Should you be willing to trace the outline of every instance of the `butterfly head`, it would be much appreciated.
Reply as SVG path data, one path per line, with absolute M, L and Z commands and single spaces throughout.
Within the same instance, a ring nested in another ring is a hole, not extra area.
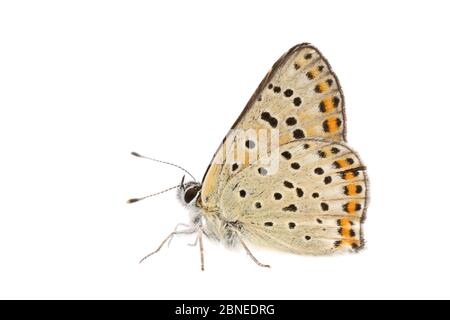
M 195 204 L 195 201 L 198 197 L 200 193 L 201 189 L 201 184 L 197 182 L 191 181 L 185 182 L 184 180 L 185 178 L 184 175 L 178 189 L 178 197 L 182 203 L 182 204 L 187 205 Z

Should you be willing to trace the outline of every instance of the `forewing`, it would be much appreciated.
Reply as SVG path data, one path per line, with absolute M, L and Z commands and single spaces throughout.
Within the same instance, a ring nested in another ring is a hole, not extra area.
M 277 145 L 283 145 L 294 139 L 301 139 L 314 137 L 327 139 L 333 141 L 345 141 L 345 133 L 344 98 L 340 88 L 339 83 L 328 62 L 318 50 L 309 44 L 301 44 L 292 48 L 276 62 L 268 74 L 263 80 L 232 128 L 246 130 L 277 130 Z M 245 156 L 243 162 L 234 163 L 227 152 L 227 148 L 238 149 L 238 142 L 230 131 L 216 153 L 204 176 L 201 201 L 204 207 L 212 211 L 216 207 L 221 191 L 228 180 L 251 164 L 251 150 L 244 148 Z M 270 152 L 272 147 L 269 143 L 265 148 Z

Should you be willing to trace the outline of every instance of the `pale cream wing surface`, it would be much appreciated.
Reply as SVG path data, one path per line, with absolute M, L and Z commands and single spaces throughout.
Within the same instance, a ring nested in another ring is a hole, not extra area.
M 301 141 L 293 141 L 282 146 L 278 150 L 280 157 L 280 167 L 272 172 L 257 161 L 235 175 L 225 183 L 218 205 L 219 205 L 224 221 L 240 221 L 240 234 L 252 243 L 269 248 L 300 254 L 323 255 L 338 251 L 357 250 L 363 245 L 361 225 L 366 207 L 367 183 L 365 169 L 357 155 L 343 143 L 314 139 L 305 139 Z
M 283 145 L 294 139 L 299 139 L 316 137 L 336 141 L 345 141 L 345 130 L 344 99 L 338 81 L 329 64 L 317 49 L 307 44 L 302 44 L 294 47 L 278 60 L 262 82 L 233 127 L 232 129 L 279 130 L 279 145 Z M 208 211 L 213 211 L 217 209 L 219 197 L 227 181 L 251 164 L 251 148 L 247 147 L 245 161 L 235 164 L 227 157 L 224 143 L 234 138 L 229 133 L 215 155 L 204 177 L 201 196 L 202 206 Z M 270 144 L 266 147 L 270 153 Z M 237 148 L 236 144 L 230 148 Z

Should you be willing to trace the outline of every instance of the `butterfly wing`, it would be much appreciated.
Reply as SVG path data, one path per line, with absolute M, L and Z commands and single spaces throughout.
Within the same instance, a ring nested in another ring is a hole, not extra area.
M 263 80 L 232 128 L 246 130 L 279 130 L 278 144 L 283 145 L 294 139 L 299 139 L 315 137 L 328 139 L 332 141 L 345 141 L 345 131 L 344 98 L 338 80 L 327 61 L 317 49 L 308 44 L 301 44 L 292 48 L 277 61 Z M 237 149 L 237 141 L 231 130 L 214 156 L 203 178 L 201 196 L 202 206 L 207 210 L 213 211 L 217 209 L 219 199 L 225 184 L 228 180 L 251 164 L 249 153 L 252 150 L 245 150 L 246 154 L 242 163 L 233 163 L 233 159 L 229 159 L 228 149 Z M 266 148 L 270 153 L 271 145 L 267 144 Z
M 280 159 L 279 168 L 273 171 L 268 167 L 264 167 L 264 159 L 260 159 L 235 175 L 225 184 L 219 204 L 223 218 L 227 221 L 239 221 L 241 234 L 251 242 L 266 247 L 301 254 L 323 255 L 342 250 L 356 250 L 363 245 L 361 225 L 366 208 L 367 181 L 365 169 L 357 155 L 343 143 L 314 139 L 304 139 L 300 141 L 292 141 L 278 148 Z

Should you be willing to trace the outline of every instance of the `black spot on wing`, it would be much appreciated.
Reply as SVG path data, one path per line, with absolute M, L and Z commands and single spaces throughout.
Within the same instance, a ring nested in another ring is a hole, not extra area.
M 256 145 L 254 141 L 250 140 L 246 140 L 248 141 L 245 141 L 245 144 L 246 148 L 250 149 L 254 149 Z
M 260 117 L 261 117 L 262 120 L 268 123 L 272 128 L 276 128 L 278 124 L 278 120 L 274 117 L 273 118 L 269 112 L 262 112 Z
M 326 153 L 324 151 L 320 150 L 319 152 L 318 150 L 318 154 L 320 158 L 326 158 Z
M 318 167 L 314 169 L 315 174 L 320 175 L 321 175 L 325 172 L 324 171 L 322 168 Z
M 265 168 L 261 167 L 259 168 L 258 169 L 258 173 L 263 176 L 266 176 L 268 172 Z
M 285 151 L 280 154 L 287 160 L 290 160 L 292 156 L 290 152 L 289 151 Z
M 290 89 L 286 89 L 284 92 L 284 94 L 287 98 L 288 97 L 292 96 L 293 92 L 294 91 Z
M 282 198 L 282 194 L 277 192 L 278 193 L 274 193 L 274 199 L 277 200 L 281 200 Z
M 332 147 L 331 150 L 332 153 L 335 154 L 339 153 L 340 151 L 338 148 L 334 147 Z
M 282 210 L 284 211 L 295 212 L 297 211 L 297 207 L 293 204 L 292 204 L 288 206 L 283 208 Z
M 288 126 L 292 126 L 298 123 L 297 122 L 297 121 L 295 117 L 290 117 L 286 119 L 286 123 Z
M 300 139 L 305 138 L 305 134 L 304 134 L 303 130 L 299 129 L 297 129 L 293 131 L 293 137 L 296 139 Z
M 289 189 L 294 188 L 294 186 L 291 182 L 287 181 L 283 181 L 285 182 L 283 183 L 286 188 L 291 188 Z
M 295 170 L 301 169 L 299 168 L 301 167 L 299 163 L 295 162 L 294 161 L 291 165 L 291 168 Z

